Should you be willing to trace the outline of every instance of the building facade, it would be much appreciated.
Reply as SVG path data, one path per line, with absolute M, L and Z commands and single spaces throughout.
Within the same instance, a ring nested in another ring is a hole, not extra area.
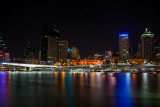
M 40 48 L 41 46 L 40 56 L 40 60 L 46 62 L 46 61 L 51 62 L 57 62 L 58 60 L 58 41 L 60 38 L 60 33 L 55 27 L 48 25 L 49 26 L 44 26 L 42 27 L 41 38 L 41 44 Z
M 72 47 L 72 58 L 75 58 L 80 59 L 79 56 L 79 51 L 76 47 Z
M 129 59 L 129 41 L 128 34 L 119 34 L 119 49 L 120 59 L 126 60 Z
M 155 56 L 155 61 L 158 63 L 160 63 L 160 41 L 156 40 L 155 41 L 155 50 L 154 48 Z
M 5 53 L 7 49 L 6 42 L 6 40 L 4 36 L 0 36 L 0 50 L 4 52 Z
M 68 58 L 68 41 L 66 40 L 59 40 L 58 43 L 58 55 L 59 61 L 62 65 L 62 63 L 66 63 L 66 59 Z
M 98 54 L 94 54 L 94 60 L 98 60 L 96 59 L 103 60 L 104 59 L 104 55 L 102 54 L 96 53 Z
M 68 58 L 71 59 L 72 57 L 72 49 L 70 48 L 68 48 Z
M 155 57 L 154 52 L 154 34 L 152 32 L 148 31 L 147 27 L 146 30 L 144 33 L 144 35 L 143 33 L 141 37 L 142 49 L 142 58 L 144 58 L 148 60 L 149 61 L 155 60 L 154 59 L 154 55 Z
M 23 53 L 24 58 L 29 58 L 30 59 L 35 58 L 35 48 L 29 43 L 27 43 L 26 47 L 24 49 L 24 55 Z
M 9 53 L 7 53 L 7 51 L 6 40 L 4 36 L 0 36 L 0 63 L 7 62 L 5 63 L 9 62 Z
M 112 57 L 112 53 L 113 55 L 112 51 L 105 51 L 105 59 L 106 61 L 111 59 L 109 58 Z
M 137 58 L 142 58 L 142 47 L 140 43 L 139 42 L 138 47 Z

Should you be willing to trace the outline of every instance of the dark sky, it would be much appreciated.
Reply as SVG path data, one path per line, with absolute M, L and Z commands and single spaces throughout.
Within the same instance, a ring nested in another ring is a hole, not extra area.
M 37 2 L 29 1 L 18 2 L 14 1 L 1 1 L 0 6 L 0 34 L 4 34 L 7 39 L 8 50 L 12 56 L 22 57 L 23 53 L 23 50 L 28 41 L 36 48 L 36 53 L 38 57 L 38 53 L 40 45 L 41 26 L 46 25 L 56 25 L 63 34 L 65 39 L 69 41 L 69 46 L 77 46 L 80 51 L 80 55 L 83 57 L 87 57 L 88 55 L 92 55 L 97 52 L 102 52 L 108 50 L 118 51 L 118 33 L 129 33 L 130 44 L 136 51 L 137 45 L 140 41 L 140 36 L 144 31 L 147 26 L 155 35 L 157 39 L 160 34 L 160 7 L 158 2 L 150 1 L 134 0 L 134 2 L 130 1 L 131 0 L 126 1 L 118 0 L 120 1 L 108 0 L 103 1 L 99 0 L 93 1 L 95 0 L 58 0 L 46 1 L 46 0 L 42 2 L 40 1 Z

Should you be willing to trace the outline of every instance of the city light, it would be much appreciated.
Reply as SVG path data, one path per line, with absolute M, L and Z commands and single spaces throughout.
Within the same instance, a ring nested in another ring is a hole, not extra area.
M 127 34 L 119 34 L 119 36 L 123 37 L 127 37 L 129 35 Z
M 29 64 L 15 63 L 1 63 L 4 65 L 12 65 L 16 66 L 29 67 L 52 67 L 57 68 L 57 66 L 49 65 L 43 65 L 33 64 Z

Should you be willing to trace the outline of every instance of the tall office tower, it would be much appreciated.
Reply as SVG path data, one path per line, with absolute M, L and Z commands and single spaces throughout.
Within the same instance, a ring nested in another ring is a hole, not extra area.
M 69 59 L 72 58 L 72 49 L 70 48 L 68 48 L 68 57 Z
M 137 58 L 142 58 L 142 47 L 140 43 L 139 42 L 138 47 Z
M 129 43 L 128 34 L 119 34 L 119 48 L 120 58 L 124 60 L 127 60 L 129 57 Z
M 29 43 L 28 42 L 24 50 L 24 56 L 23 54 L 24 58 L 34 58 L 35 56 L 35 50 L 33 46 Z
M 0 36 L 0 52 L 1 54 L 6 52 L 7 47 L 6 46 L 6 40 L 4 36 Z
M 41 49 L 41 55 L 40 53 L 41 57 L 41 61 L 57 62 L 58 60 L 58 41 L 60 38 L 60 32 L 54 27 L 49 25 L 47 26 L 43 26 L 41 30 L 42 30 L 41 39 L 41 47 L 40 45 Z
M 72 58 L 75 58 L 79 59 L 79 51 L 76 47 L 72 47 Z
M 6 40 L 4 36 L 0 36 L 0 63 L 5 62 L 9 62 L 9 53 L 5 52 L 7 51 L 6 43 Z
M 160 62 L 160 42 L 157 40 L 155 40 L 155 50 L 154 48 L 155 54 L 155 60 L 156 62 Z
M 148 31 L 147 27 L 146 30 L 144 33 L 144 35 L 143 33 L 141 37 L 142 49 L 142 57 L 148 60 L 149 61 L 154 60 L 154 34 L 152 32 Z
M 62 63 L 66 63 L 66 59 L 68 58 L 68 41 L 64 40 L 59 40 L 58 43 L 58 55 L 59 61 L 62 65 Z

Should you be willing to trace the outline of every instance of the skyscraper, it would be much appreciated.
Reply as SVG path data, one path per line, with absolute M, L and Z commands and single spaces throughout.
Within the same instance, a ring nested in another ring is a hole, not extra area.
M 154 48 L 155 54 L 155 61 L 159 63 L 160 61 L 160 41 L 156 40 L 155 41 L 155 50 Z
M 68 57 L 69 59 L 72 58 L 72 49 L 70 48 L 68 48 Z
M 75 58 L 79 59 L 79 51 L 76 47 L 72 47 L 72 58 Z
M 1 53 L 0 51 L 1 54 L 6 52 L 7 47 L 6 46 L 6 40 L 4 36 L 0 36 L 0 49 Z
M 154 60 L 154 34 L 152 32 L 148 31 L 147 27 L 146 30 L 144 33 L 144 35 L 143 33 L 141 37 L 142 47 L 142 57 L 148 60 L 149 61 Z
M 58 43 L 58 55 L 59 61 L 61 64 L 66 62 L 66 60 L 68 57 L 68 41 L 64 40 L 59 40 Z
M 120 58 L 124 60 L 127 60 L 129 57 L 129 43 L 128 34 L 119 34 L 119 48 Z
M 49 26 L 44 26 L 42 27 L 41 42 L 41 47 L 40 45 L 41 49 L 41 55 L 40 53 L 41 57 L 40 56 L 41 60 L 42 61 L 46 61 L 57 62 L 58 60 L 58 41 L 60 38 L 60 33 L 55 27 L 48 25 Z
M 9 53 L 5 52 L 7 51 L 6 40 L 4 36 L 0 36 L 0 63 L 5 62 L 9 62 Z
M 33 46 L 29 43 L 28 42 L 24 50 L 24 58 L 30 58 L 30 59 L 35 57 L 35 50 Z
M 142 58 L 142 47 L 140 43 L 139 42 L 138 47 L 137 58 Z

